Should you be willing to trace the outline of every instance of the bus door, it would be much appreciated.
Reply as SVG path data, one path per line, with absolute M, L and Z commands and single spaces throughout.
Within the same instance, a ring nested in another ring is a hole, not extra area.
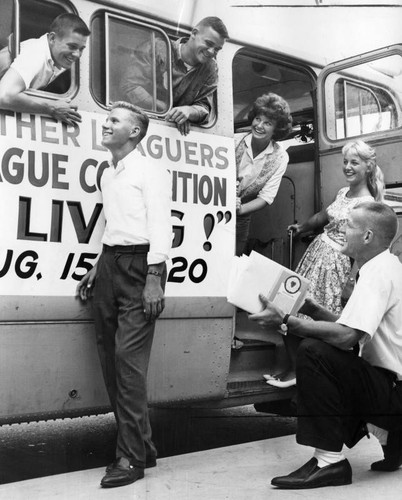
M 345 183 L 342 171 L 342 159 L 341 150 L 346 142 L 361 139 L 376 148 L 377 162 L 384 174 L 387 190 L 385 199 L 402 217 L 402 171 L 401 167 L 402 147 L 402 45 L 395 45 L 343 60 L 326 66 L 319 76 L 318 81 L 319 149 L 322 199 L 322 206 L 326 207 L 332 202 L 337 192 Z
M 314 127 L 315 106 L 313 92 L 316 82 L 316 74 L 305 64 L 288 56 L 280 55 L 252 46 L 240 46 L 233 44 L 229 47 L 232 52 L 230 73 L 229 68 L 222 78 L 231 77 L 231 81 L 224 84 L 232 86 L 233 129 L 235 140 L 239 140 L 252 129 L 248 116 L 255 100 L 263 94 L 274 93 L 284 98 L 289 104 L 293 119 L 293 129 L 290 135 L 282 144 L 289 154 L 289 163 L 277 194 L 272 204 L 252 215 L 246 252 L 255 251 L 273 260 L 286 267 L 293 267 L 293 262 L 300 252 L 293 253 L 288 236 L 287 227 L 297 220 L 303 220 L 314 211 L 315 148 Z M 239 404 L 289 398 L 292 393 L 288 390 L 278 390 L 266 384 L 263 378 L 263 373 L 278 373 L 286 368 L 287 359 L 280 334 L 276 332 L 267 332 L 248 320 L 248 316 L 245 311 L 237 310 L 235 317 L 235 337 L 232 349 L 228 388 L 229 399 L 237 400 Z
M 274 93 L 284 98 L 289 104 L 293 120 L 293 129 L 288 138 L 280 142 L 289 154 L 289 163 L 278 192 L 272 204 L 252 215 L 247 251 L 256 250 L 286 267 L 292 267 L 293 261 L 298 255 L 292 255 L 287 232 L 287 226 L 298 220 L 304 220 L 314 209 L 314 107 L 313 90 L 315 86 L 315 73 L 307 66 L 288 57 L 273 54 L 251 47 L 243 47 L 234 54 L 232 65 L 234 129 L 235 138 L 250 131 L 251 125 L 248 120 L 248 114 L 255 100 L 263 94 Z

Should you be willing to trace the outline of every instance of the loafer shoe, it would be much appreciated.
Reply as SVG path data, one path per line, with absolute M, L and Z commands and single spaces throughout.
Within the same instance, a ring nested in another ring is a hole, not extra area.
M 144 469 L 131 465 L 129 460 L 121 456 L 108 471 L 101 481 L 101 486 L 106 488 L 117 487 L 127 485 L 133 483 L 138 480 L 144 478 Z
M 388 435 L 387 445 L 383 446 L 382 447 L 384 454 L 384 459 L 380 461 L 375 462 L 371 464 L 371 470 L 389 472 L 397 470 L 402 464 L 402 431 L 390 431 Z
M 337 486 L 351 484 L 352 480 L 352 469 L 347 459 L 343 460 L 334 464 L 319 468 L 317 464 L 317 459 L 313 457 L 303 466 L 287 476 L 278 477 L 272 478 L 271 485 L 284 489 L 305 489 L 329 486 Z
M 151 468 L 156 467 L 157 463 L 157 460 L 155 456 L 147 458 L 146 459 L 145 468 Z M 115 461 L 111 463 L 106 467 L 105 472 L 107 473 L 114 468 L 118 460 L 117 458 Z

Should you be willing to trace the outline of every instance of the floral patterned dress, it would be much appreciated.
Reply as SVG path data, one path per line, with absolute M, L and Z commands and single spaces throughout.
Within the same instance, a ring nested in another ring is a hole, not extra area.
M 347 194 L 350 188 L 346 187 L 339 191 L 335 200 L 327 209 L 328 223 L 324 228 L 324 232 L 318 235 L 309 246 L 296 268 L 296 272 L 310 280 L 310 284 L 307 295 L 335 314 L 340 314 L 342 310 L 341 295 L 351 270 L 351 263 L 350 258 L 340 252 L 343 240 L 343 235 L 340 230 L 347 218 L 350 210 L 359 202 L 373 200 L 372 196 L 365 196 L 357 198 L 347 198 Z M 299 315 L 305 318 L 311 319 L 307 316 Z

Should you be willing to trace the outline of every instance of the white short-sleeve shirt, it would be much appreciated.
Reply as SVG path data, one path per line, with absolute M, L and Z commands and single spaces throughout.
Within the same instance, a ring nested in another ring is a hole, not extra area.
M 47 35 L 46 34 L 37 39 L 30 39 L 22 42 L 20 48 L 20 53 L 12 63 L 10 67 L 17 71 L 25 83 L 26 88 L 39 89 L 45 87 L 50 83 L 66 69 L 62 68 L 57 68 L 51 56 Z
M 366 334 L 361 341 L 361 356 L 372 365 L 384 368 L 395 372 L 402 380 L 402 265 L 397 257 L 386 250 L 365 263 L 359 271 L 359 279 L 351 296 L 337 322 L 346 326 L 362 331 Z

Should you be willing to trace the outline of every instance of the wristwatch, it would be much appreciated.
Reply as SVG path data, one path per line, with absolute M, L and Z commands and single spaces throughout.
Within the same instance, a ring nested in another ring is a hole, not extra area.
M 287 335 L 288 330 L 288 326 L 287 323 L 290 315 L 288 314 L 286 314 L 283 318 L 282 322 L 280 326 L 280 328 L 282 335 Z

